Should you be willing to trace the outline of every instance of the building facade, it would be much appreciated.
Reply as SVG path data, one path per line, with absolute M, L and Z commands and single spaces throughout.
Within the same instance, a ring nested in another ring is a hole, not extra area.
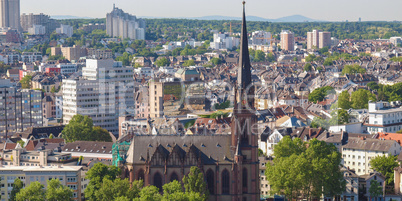
M 369 115 L 368 124 L 367 122 L 364 124 L 367 128 L 368 133 L 387 132 L 394 132 L 398 131 L 402 129 L 402 108 L 400 107 L 391 107 L 390 103 L 382 101 L 378 102 L 371 102 L 370 100 L 369 105 L 369 112 L 368 110 Z
M 42 92 L 35 90 L 29 90 L 25 89 L 21 90 L 17 89 L 16 87 L 5 84 L 0 83 L 0 136 L 9 136 L 14 133 L 23 131 L 27 128 L 30 127 L 43 126 L 42 111 Z
M 86 66 L 82 71 L 82 75 L 73 76 L 68 79 L 64 79 L 62 87 L 63 95 L 63 123 L 67 124 L 75 114 L 87 115 L 91 117 L 95 126 L 99 126 L 116 135 L 118 134 L 118 119 L 119 115 L 134 114 L 134 102 L 133 69 L 129 67 L 123 67 L 121 62 L 115 62 L 111 59 L 101 60 L 91 59 L 87 59 Z
M 107 14 L 106 19 L 106 30 L 108 35 L 114 37 L 120 37 L 123 39 L 128 38 L 138 40 L 145 40 L 145 31 L 146 27 L 144 19 L 140 19 L 135 16 L 129 14 L 124 12 L 123 10 L 118 8 L 114 6 L 112 12 Z
M 289 51 L 294 51 L 294 43 L 295 45 L 294 37 L 294 33 L 288 30 L 282 30 L 282 32 L 280 34 L 280 43 L 281 49 Z
M 66 186 L 73 190 L 73 200 L 81 200 L 81 166 L 35 166 L 31 167 L 17 166 L 12 166 L 9 165 L 5 166 L 0 166 L 0 175 L 1 179 L 0 183 L 2 187 L 1 190 L 1 200 L 9 200 L 11 192 L 13 188 L 14 179 L 19 178 L 24 184 L 24 186 L 29 186 L 33 182 L 38 181 L 47 188 L 47 181 L 53 179 L 58 179 L 61 183 L 61 184 Z
M 41 25 L 45 27 L 46 34 L 50 34 L 57 29 L 60 25 L 55 19 L 51 19 L 50 16 L 46 15 L 42 13 L 38 14 L 34 14 L 30 13 L 31 14 L 25 14 L 25 13 L 21 15 L 21 26 L 23 31 L 29 31 L 29 28 L 31 28 L 35 25 Z
M 0 21 L 0 27 L 8 27 L 16 30 L 21 31 L 20 20 L 20 0 L 1 0 L 0 3 L 1 8 Z

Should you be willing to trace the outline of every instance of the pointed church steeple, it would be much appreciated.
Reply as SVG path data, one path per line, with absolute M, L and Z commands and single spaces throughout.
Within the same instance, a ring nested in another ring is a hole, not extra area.
M 243 7 L 242 26 L 241 35 L 240 52 L 239 63 L 238 76 L 237 83 L 240 90 L 240 94 L 244 95 L 244 90 L 245 92 L 246 88 L 250 86 L 251 82 L 251 67 L 249 55 L 248 44 L 248 37 L 246 24 L 245 9 L 245 1 L 243 1 Z

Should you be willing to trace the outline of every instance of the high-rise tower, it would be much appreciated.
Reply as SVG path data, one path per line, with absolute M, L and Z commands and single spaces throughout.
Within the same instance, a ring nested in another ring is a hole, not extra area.
M 9 27 L 16 30 L 21 31 L 20 20 L 20 0 L 1 0 L 0 7 L 0 27 Z

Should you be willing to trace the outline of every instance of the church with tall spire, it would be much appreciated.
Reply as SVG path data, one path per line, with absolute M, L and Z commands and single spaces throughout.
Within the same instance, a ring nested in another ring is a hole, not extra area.
M 234 88 L 235 92 L 234 108 L 231 123 L 231 132 L 226 134 L 206 135 L 152 135 L 140 134 L 134 135 L 127 153 L 127 158 L 121 166 L 125 177 L 129 178 L 131 182 L 135 180 L 143 180 L 145 185 L 153 185 L 157 187 L 161 190 L 163 185 L 174 180 L 181 181 L 183 177 L 189 173 L 192 166 L 197 166 L 204 174 L 210 196 L 209 201 L 254 201 L 260 199 L 259 182 L 258 137 L 257 133 L 253 133 L 253 126 L 256 126 L 257 119 L 254 110 L 254 88 L 251 81 L 251 66 L 249 57 L 247 32 L 245 12 L 245 2 L 243 2 L 243 11 L 240 52 L 237 80 L 236 84 Z

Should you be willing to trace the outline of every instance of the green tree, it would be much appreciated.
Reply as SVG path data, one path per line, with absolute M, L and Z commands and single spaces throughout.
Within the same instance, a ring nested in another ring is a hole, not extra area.
M 28 201 L 26 200 L 33 201 L 42 201 L 46 199 L 46 193 L 44 187 L 40 182 L 36 181 L 31 183 L 30 184 L 30 185 L 20 190 L 16 195 L 16 200 L 19 201 Z
M 345 183 L 342 172 L 340 170 L 341 156 L 334 145 L 315 139 L 311 140 L 307 143 L 302 143 L 300 139 L 296 138 L 292 140 L 289 136 L 285 136 L 274 148 L 274 160 L 272 165 L 268 163 L 266 173 L 267 179 L 271 186 L 271 193 L 276 194 L 284 195 L 291 200 L 302 196 L 306 199 L 310 199 L 315 197 L 319 197 L 323 194 L 327 196 L 332 196 L 340 194 L 345 190 Z
M 276 59 L 273 53 L 271 52 L 269 53 L 268 53 L 266 57 L 267 61 L 272 62 L 276 61 Z
M 352 93 L 351 98 L 352 108 L 357 109 L 367 109 L 368 107 L 368 103 L 371 99 L 371 101 L 376 101 L 376 97 L 369 91 L 364 89 L 360 89 Z
M 97 200 L 96 193 L 102 186 L 104 177 L 105 178 L 111 180 L 117 179 L 115 178 L 120 175 L 121 171 L 118 167 L 105 165 L 102 163 L 96 163 L 86 174 L 86 179 L 88 179 L 89 183 L 86 189 L 85 190 L 85 195 L 86 199 L 91 200 Z
M 304 66 L 304 71 L 309 72 L 307 71 L 311 71 L 312 67 L 311 63 L 306 63 Z
M 140 197 L 133 200 L 137 201 L 160 201 L 162 198 L 161 194 L 159 193 L 159 189 L 156 187 L 151 185 L 143 188 L 142 189 L 139 194 L 140 196 Z
M 195 166 L 193 166 L 192 168 L 191 166 L 190 173 L 186 176 L 184 176 L 182 180 L 183 182 L 186 193 L 199 193 L 203 199 L 204 200 L 208 200 L 209 194 L 206 183 L 204 179 L 204 175 L 203 174 L 199 168 Z
M 326 95 L 327 96 L 329 94 L 334 94 L 335 92 L 333 88 L 334 87 L 326 86 L 324 87 L 315 89 L 314 91 L 309 94 L 308 99 L 311 102 L 323 101 Z
M 88 140 L 93 141 L 99 141 L 108 142 L 112 142 L 112 139 L 110 134 L 107 130 L 97 126 L 93 127 L 91 139 Z
M 254 61 L 257 62 L 262 62 L 266 60 L 266 55 L 263 51 L 259 50 L 256 50 L 254 54 Z
M 211 61 L 214 65 L 218 65 L 222 63 L 222 60 L 219 58 L 212 58 Z
M 186 60 L 185 62 L 184 60 L 183 66 L 187 67 L 191 66 L 195 66 L 195 64 L 194 60 Z
M 397 156 L 393 156 L 391 155 L 387 156 L 383 155 L 384 156 L 377 156 L 370 160 L 371 167 L 372 169 L 377 171 L 384 175 L 385 175 L 387 185 L 393 186 L 394 182 L 394 168 L 398 167 Z
M 123 180 L 119 178 L 112 180 L 108 178 L 104 178 L 102 182 L 101 188 L 99 190 L 95 192 L 96 199 L 99 200 L 114 200 L 118 198 L 119 197 L 125 197 L 132 200 L 133 199 L 137 197 L 139 197 L 140 188 L 143 186 L 142 181 L 134 181 L 133 185 L 134 186 L 130 187 L 130 183 L 127 178 Z
M 378 197 L 382 195 L 382 186 L 380 186 L 379 182 L 376 180 L 371 180 L 370 186 L 369 189 L 369 195 L 370 197 L 374 197 L 376 201 L 377 201 Z
M 24 148 L 25 142 L 22 140 L 20 140 L 16 142 L 22 147 L 20 148 Z
M 26 89 L 30 89 L 32 85 L 31 84 L 32 77 L 31 75 L 27 75 L 25 76 L 20 80 L 21 86 L 21 88 Z
M 331 113 L 332 117 L 330 121 L 330 125 L 341 125 L 349 123 L 349 119 L 350 117 L 347 111 L 342 109 L 338 109 L 340 110 L 336 110 Z
M 163 58 L 159 58 L 156 62 L 157 66 L 162 67 L 162 66 L 166 66 L 170 64 L 170 60 L 169 60 L 165 57 L 161 57 Z
M 347 74 L 363 73 L 367 72 L 366 71 L 366 69 L 361 67 L 359 66 L 361 65 L 355 64 L 353 65 L 345 65 L 343 69 L 342 70 L 342 75 Z
M 62 132 L 62 136 L 66 141 L 67 142 L 73 142 L 78 140 L 82 140 L 87 141 L 92 132 L 93 122 L 91 118 L 90 117 L 77 114 L 78 115 L 74 115 L 70 121 L 65 127 Z
M 351 107 L 350 96 L 349 92 L 345 90 L 341 92 L 338 98 L 338 107 L 344 109 L 350 109 Z
M 16 201 L 16 196 L 20 191 L 23 187 L 23 182 L 18 178 L 17 177 L 14 181 L 12 190 L 10 195 L 10 199 L 8 200 L 12 201 Z
M 93 122 L 91 118 L 89 117 L 78 114 L 73 116 L 73 117 L 70 121 L 65 127 L 62 132 L 62 136 L 67 142 L 82 141 L 104 141 L 111 142 L 112 140 L 110 135 L 108 131 L 102 128 L 98 127 L 93 127 Z
M 74 200 L 72 199 L 73 195 L 73 190 L 61 184 L 61 182 L 57 179 L 53 179 L 49 181 L 47 181 L 47 183 L 46 200 L 49 201 L 55 201 L 64 200 L 68 201 L 69 200 Z
M 181 183 L 176 180 L 173 181 L 164 185 L 163 186 L 163 200 L 170 201 L 187 201 L 188 199 L 188 197 L 183 191 Z
M 310 62 L 315 61 L 313 60 L 317 57 L 313 54 L 309 54 L 305 59 L 306 62 Z
M 372 90 L 379 90 L 379 86 L 377 82 L 373 81 L 371 83 L 370 81 L 367 85 L 368 88 Z

